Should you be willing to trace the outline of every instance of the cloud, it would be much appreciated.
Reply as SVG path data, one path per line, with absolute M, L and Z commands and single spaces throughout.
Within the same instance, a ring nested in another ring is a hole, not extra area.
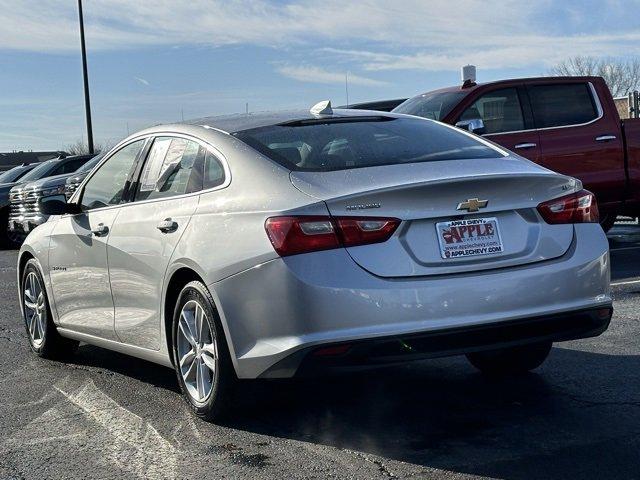
M 149 86 L 150 84 L 146 79 L 134 76 L 133 78 L 140 83 L 146 86 Z
M 84 5 L 87 45 L 90 51 L 141 48 L 148 46 L 202 46 L 249 45 L 274 48 L 291 53 L 324 54 L 339 61 L 341 70 L 417 70 L 428 71 L 457 70 L 462 64 L 473 63 L 484 69 L 511 68 L 545 68 L 574 55 L 615 56 L 640 55 L 640 34 L 637 30 L 637 16 L 628 14 L 640 1 L 608 1 L 603 16 L 593 14 L 594 9 L 602 7 L 598 0 L 542 0 L 535 2 L 520 0 L 457 0 L 453 9 L 450 0 L 397 0 L 361 0 L 357 2 L 338 0 L 291 0 L 286 2 L 261 0 L 190 0 L 179 5 L 165 0 L 94 0 Z M 57 0 L 0 0 L 0 50 L 21 50 L 41 52 L 77 52 L 79 44 L 75 2 L 61 2 Z M 304 81 L 336 83 L 341 73 L 314 71 L 313 67 L 278 67 L 282 74 Z M 372 86 L 377 81 L 353 75 L 352 81 Z
M 318 67 L 305 65 L 299 66 L 284 65 L 276 69 L 279 73 L 287 77 L 303 82 L 329 84 L 344 84 L 347 76 L 349 84 L 364 86 L 383 86 L 388 84 L 385 82 L 345 72 L 331 72 Z
M 615 56 L 640 54 L 640 34 L 628 3 L 608 1 L 603 17 L 590 13 L 601 7 L 599 0 L 542 0 L 534 2 L 521 0 L 457 0 L 453 9 L 450 0 L 361 0 L 357 2 L 302 0 L 190 0 L 179 5 L 165 0 L 92 0 L 84 6 L 88 50 L 114 50 L 159 45 L 170 47 L 185 45 L 194 46 L 256 45 L 272 47 L 281 51 L 325 55 L 343 62 L 335 72 L 360 69 L 372 71 L 395 70 L 456 70 L 465 63 L 475 63 L 481 68 L 516 68 L 545 67 L 574 55 Z M 75 2 L 61 2 L 57 0 L 0 0 L 0 50 L 23 50 L 41 52 L 77 52 L 79 42 Z M 337 82 L 337 73 L 312 71 L 310 67 L 278 67 L 282 74 L 307 81 Z M 372 85 L 367 78 L 362 77 L 363 84 Z

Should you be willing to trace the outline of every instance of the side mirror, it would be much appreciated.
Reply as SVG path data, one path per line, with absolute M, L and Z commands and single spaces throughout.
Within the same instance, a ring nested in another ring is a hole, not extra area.
M 456 122 L 455 126 L 460 128 L 465 129 L 472 133 L 478 134 L 480 135 L 484 133 L 485 129 L 484 123 L 482 119 L 478 118 L 476 119 L 463 120 Z
M 38 200 L 38 204 L 41 212 L 46 215 L 76 214 L 81 212 L 79 205 L 72 203 L 67 203 L 64 195 L 54 195 L 56 196 L 43 197 Z

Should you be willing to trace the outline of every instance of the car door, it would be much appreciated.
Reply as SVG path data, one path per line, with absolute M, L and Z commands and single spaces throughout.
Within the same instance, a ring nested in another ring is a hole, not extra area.
M 121 204 L 125 201 L 136 161 L 143 151 L 146 139 L 139 139 L 127 144 L 111 155 L 87 181 L 77 200 L 82 209 L 82 213 L 62 216 L 56 223 L 52 231 L 49 258 L 52 293 L 61 327 L 107 339 L 117 340 L 114 329 L 114 308 L 109 279 L 107 242 L 114 222 L 120 212 Z
M 585 188 L 596 193 L 599 203 L 619 202 L 623 199 L 624 189 L 619 187 L 625 183 L 624 150 L 622 140 L 617 134 L 619 127 L 618 119 L 610 112 L 604 112 L 592 83 L 585 81 L 561 83 L 535 83 L 527 86 L 535 123 L 538 129 L 541 147 L 540 163 L 549 169 L 578 178 L 583 182 Z
M 135 200 L 124 207 L 115 222 L 109 240 L 109 263 L 111 286 L 115 308 L 115 328 L 119 339 L 125 343 L 156 350 L 160 348 L 162 309 L 162 295 L 165 273 L 175 248 L 196 209 L 203 182 L 202 172 L 205 154 L 204 144 L 193 138 L 177 136 L 162 136 L 154 139 L 147 159 L 142 168 L 135 186 Z
M 535 162 L 539 160 L 540 150 L 538 134 L 533 127 L 529 106 L 526 96 L 526 91 L 521 87 L 512 86 L 485 91 L 467 108 L 463 112 L 456 122 L 478 119 L 482 119 L 484 126 L 483 136 L 490 140 Z

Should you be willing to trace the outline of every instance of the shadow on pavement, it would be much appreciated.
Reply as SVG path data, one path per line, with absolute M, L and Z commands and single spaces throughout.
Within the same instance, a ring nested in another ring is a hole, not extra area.
M 438 360 L 370 373 L 363 376 L 293 382 L 264 382 L 245 385 L 239 399 L 238 414 L 226 424 L 233 428 L 375 454 L 388 458 L 461 473 L 501 478 L 522 479 L 559 477 L 598 478 L 628 478 L 637 476 L 640 469 L 640 358 L 636 356 L 612 356 L 555 348 L 548 364 L 537 373 L 500 380 L 490 380 L 475 372 L 460 358 Z
M 562 478 L 633 478 L 640 469 L 640 356 L 607 355 L 554 347 L 548 361 L 535 373 L 503 379 L 488 379 L 478 373 L 461 357 L 426 361 L 348 376 L 299 380 L 241 382 L 235 401 L 235 413 L 223 424 L 230 428 L 282 438 L 292 439 L 374 454 L 387 458 L 460 473 L 511 479 Z M 106 369 L 179 394 L 173 371 L 147 362 L 91 346 L 82 346 L 73 363 Z

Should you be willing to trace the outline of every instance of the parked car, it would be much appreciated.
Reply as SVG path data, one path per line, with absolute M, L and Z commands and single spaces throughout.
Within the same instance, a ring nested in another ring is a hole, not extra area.
M 19 246 L 24 237 L 24 232 L 21 232 L 14 228 L 16 217 L 14 212 L 10 212 L 10 205 L 21 200 L 22 191 L 20 187 L 32 181 L 51 176 L 73 172 L 86 162 L 90 156 L 83 155 L 63 158 L 57 158 L 41 162 L 15 182 L 0 187 L 0 199 L 6 194 L 7 201 L 0 201 L 0 218 L 7 219 L 7 223 L 3 223 L 0 227 L 0 233 L 3 237 L 3 242 L 6 246 L 15 248 Z
M 549 171 L 465 131 L 433 121 L 398 114 L 332 109 L 327 101 L 307 111 L 206 118 L 190 124 L 162 125 L 134 134 L 111 150 L 79 187 L 68 203 L 50 198 L 40 201 L 44 213 L 55 215 L 28 236 L 18 255 L 19 299 L 32 351 L 45 358 L 69 354 L 83 341 L 173 367 L 186 400 L 199 416 L 212 420 L 230 405 L 228 395 L 236 378 L 275 378 L 407 361 L 427 357 L 466 354 L 477 368 L 488 373 L 523 372 L 542 364 L 553 342 L 598 335 L 608 327 L 612 312 L 607 239 L 599 225 L 596 199 L 575 179 Z
M 552 170 L 580 179 L 586 188 L 594 193 L 598 199 L 603 229 L 608 230 L 613 224 L 617 215 L 640 216 L 640 119 L 621 120 L 610 92 L 604 80 L 599 77 L 544 77 L 506 80 L 479 84 L 468 82 L 462 86 L 449 87 L 417 95 L 395 108 L 393 112 L 415 115 L 438 120 L 468 129 Z
M 4 226 L 8 225 L 9 207 L 9 191 L 21 178 L 38 165 L 37 163 L 16 166 L 0 174 L 0 226 Z M 7 227 L 0 227 L 0 247 L 13 247 L 19 243 L 19 240 L 14 233 L 9 231 Z
M 99 161 L 101 156 L 84 155 L 76 158 L 76 160 L 89 159 L 74 172 L 47 177 L 14 187 L 12 191 L 12 199 L 10 209 L 9 224 L 8 228 L 13 231 L 24 236 L 37 226 L 47 221 L 48 217 L 40 211 L 38 199 L 55 196 L 65 200 L 67 183 L 68 179 L 80 177 L 84 178 Z

